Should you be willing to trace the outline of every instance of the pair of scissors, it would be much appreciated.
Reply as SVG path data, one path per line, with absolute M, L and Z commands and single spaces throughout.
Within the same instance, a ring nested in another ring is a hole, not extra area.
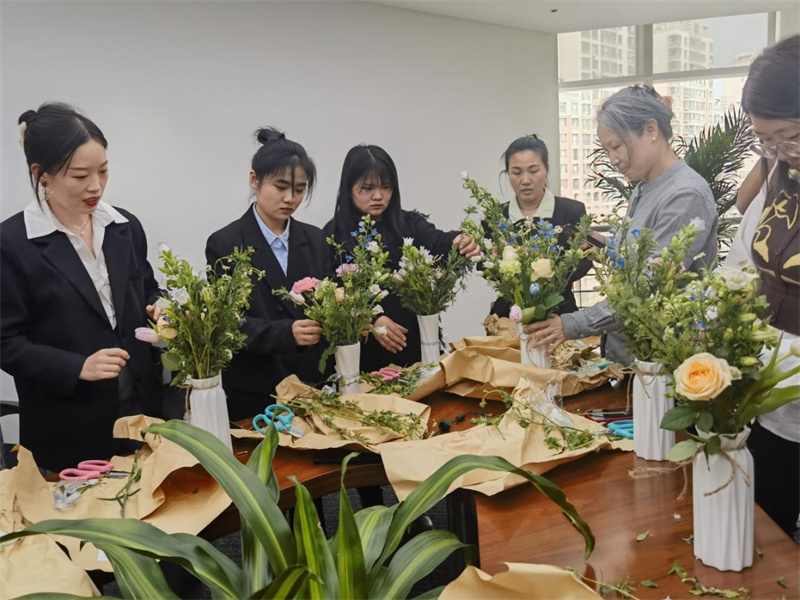
M 260 433 L 265 434 L 270 424 L 274 424 L 277 431 L 287 433 L 297 438 L 304 437 L 304 432 L 298 428 L 292 425 L 291 421 L 294 417 L 294 413 L 288 407 L 278 404 L 274 404 L 267 407 L 263 413 L 256 415 L 253 421 L 254 428 Z M 263 428 L 258 424 L 263 422 Z
M 634 433 L 633 421 L 631 418 L 626 420 L 619 420 L 608 423 L 607 428 L 615 435 L 629 439 L 633 439 Z
M 392 381 L 401 377 L 403 371 L 390 367 L 384 367 L 379 370 L 370 373 L 375 376 L 380 377 L 382 382 L 387 382 Z
M 87 481 L 102 478 L 100 477 L 121 478 L 128 476 L 130 473 L 126 471 L 116 471 L 113 464 L 104 460 L 87 460 L 79 462 L 76 468 L 70 468 L 62 470 L 59 474 L 61 481 Z

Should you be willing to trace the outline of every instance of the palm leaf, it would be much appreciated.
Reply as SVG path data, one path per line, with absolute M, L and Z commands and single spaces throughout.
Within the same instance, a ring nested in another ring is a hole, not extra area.
M 299 565 L 293 565 L 284 571 L 272 581 L 269 586 L 254 593 L 249 596 L 247 600 L 264 600 L 294 598 L 300 590 L 313 575 L 305 566 Z
M 114 569 L 114 576 L 125 598 L 132 600 L 149 598 L 172 599 L 178 600 L 178 596 L 170 588 L 163 573 L 156 560 L 114 544 L 103 544 L 96 546 L 106 554 Z
M 374 506 L 358 511 L 355 515 L 364 554 L 365 568 L 370 571 L 381 554 L 385 544 L 387 534 L 398 506 L 398 504 L 391 507 L 381 506 Z
M 358 453 L 350 453 L 344 460 L 342 464 L 340 491 L 339 527 L 337 533 L 337 549 L 336 558 L 339 587 L 339 597 L 344 598 L 367 598 L 368 584 L 364 553 L 358 527 L 347 495 L 344 481 L 348 463 Z

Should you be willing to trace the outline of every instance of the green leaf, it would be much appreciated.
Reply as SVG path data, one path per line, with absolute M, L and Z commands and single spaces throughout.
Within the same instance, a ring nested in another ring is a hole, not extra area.
M 150 426 L 147 432 L 161 435 L 190 452 L 222 487 L 237 507 L 242 517 L 253 530 L 255 535 L 264 547 L 274 572 L 280 572 L 295 562 L 296 546 L 291 529 L 267 488 L 253 471 L 238 461 L 222 442 L 213 435 L 183 421 L 174 420 Z M 277 435 L 273 426 L 269 426 L 267 435 Z
M 161 354 L 161 359 L 163 367 L 170 371 L 174 372 L 180 370 L 180 364 L 178 356 L 173 352 L 168 351 Z
M 694 425 L 697 413 L 691 408 L 684 406 L 678 406 L 671 409 L 664 414 L 661 422 L 660 427 L 667 430 L 680 431 Z
M 667 460 L 674 462 L 681 462 L 688 459 L 696 454 L 698 445 L 695 440 L 689 439 L 677 443 L 668 451 Z
M 253 530 L 248 524 L 246 520 L 241 519 L 241 528 L 242 563 L 249 590 L 256 590 L 268 585 L 273 578 L 269 568 L 268 559 L 264 546 L 258 541 Z M 277 435 L 272 435 L 268 433 L 255 449 L 248 460 L 247 465 L 267 487 L 268 491 L 277 504 L 279 498 L 279 490 L 272 463 L 277 445 Z
M 763 552 L 760 548 L 756 547 L 755 549 L 757 554 L 759 557 L 763 557 Z
M 293 476 L 289 478 L 294 482 L 297 501 L 294 513 L 294 532 L 298 554 L 298 563 L 307 567 L 317 578 L 308 581 L 303 594 L 314 600 L 320 600 L 339 597 L 336 567 L 311 496 L 307 489 Z
M 370 571 L 381 554 L 385 544 L 387 534 L 398 506 L 397 504 L 391 507 L 375 506 L 360 510 L 355 515 L 364 554 L 365 568 Z
M 0 542 L 43 533 L 73 537 L 106 547 L 116 545 L 150 557 L 177 563 L 208 585 L 217 596 L 228 598 L 240 598 L 244 595 L 244 577 L 240 568 L 230 559 L 205 540 L 186 534 L 168 534 L 148 523 L 132 519 L 104 519 L 91 518 L 75 520 L 45 520 L 29 526 L 24 530 L 3 536 Z
M 452 532 L 444 531 L 426 531 L 414 537 L 400 548 L 392 559 L 387 570 L 383 571 L 377 578 L 370 595 L 374 598 L 389 599 L 405 599 L 416 582 L 429 574 L 454 551 L 469 546 L 460 541 Z
M 659 588 L 658 584 L 650 580 L 644 580 L 646 581 L 641 581 L 641 585 L 645 587 L 652 588 Z
M 675 560 L 672 567 L 668 573 L 669 574 L 676 574 L 679 578 L 683 579 L 687 577 L 687 571 L 681 566 L 677 560 Z
M 585 541 L 585 553 L 586 559 L 591 555 L 595 541 L 589 526 L 581 519 L 573 505 L 569 503 L 563 490 L 546 478 L 516 467 L 501 457 L 487 457 L 463 455 L 451 459 L 423 482 L 400 504 L 387 534 L 387 541 L 382 553 L 371 574 L 374 579 L 374 570 L 383 565 L 387 558 L 397 550 L 404 533 L 413 521 L 443 498 L 453 481 L 465 473 L 477 469 L 510 472 L 524 477 L 542 493 L 560 507 L 562 511 L 583 536 Z
M 346 492 L 345 478 L 348 462 L 359 453 L 350 453 L 343 461 L 341 474 L 339 524 L 337 532 L 337 553 L 336 560 L 339 585 L 338 594 L 340 598 L 366 598 L 368 594 L 368 583 L 364 555 L 364 550 L 357 525 L 349 499 Z
M 113 544 L 101 544 L 96 547 L 106 554 L 114 569 L 114 576 L 125 598 L 131 599 L 158 598 L 178 600 L 178 596 L 170 588 L 163 573 L 156 560 L 133 551 Z
M 701 412 L 698 417 L 696 425 L 697 429 L 706 432 L 712 431 L 714 423 L 713 416 L 710 412 Z
M 643 541 L 649 536 L 650 532 L 649 530 L 637 535 L 636 539 L 637 543 Z
M 780 586 L 784 588 L 788 588 L 788 584 L 785 580 L 784 577 L 780 577 L 777 581 L 777 582 Z
M 447 586 L 440 586 L 427 591 L 415 597 L 411 600 L 437 600 L 445 588 Z
M 302 587 L 313 576 L 309 570 L 304 566 L 300 565 L 292 565 L 275 578 L 268 587 L 262 589 L 250 595 L 248 600 L 264 600 L 294 598 Z
M 51 592 L 37 592 L 18 597 L 14 600 L 85 600 L 85 597 L 67 593 Z M 92 600 L 119 600 L 115 597 L 99 596 L 97 597 L 93 597 Z
M 721 443 L 720 436 L 716 435 L 707 440 L 705 444 L 704 451 L 707 456 L 714 455 L 720 451 Z

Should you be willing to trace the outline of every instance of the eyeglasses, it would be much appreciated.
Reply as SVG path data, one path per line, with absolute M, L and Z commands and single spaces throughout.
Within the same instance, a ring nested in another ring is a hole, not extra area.
M 767 146 L 759 142 L 754 143 L 749 146 L 750 150 L 763 157 L 769 159 L 773 159 L 777 158 L 779 152 L 790 158 L 800 158 L 800 144 L 792 141 L 783 141 L 771 146 Z

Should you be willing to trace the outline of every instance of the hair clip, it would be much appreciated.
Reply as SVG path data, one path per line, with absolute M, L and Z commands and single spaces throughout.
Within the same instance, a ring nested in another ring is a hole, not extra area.
M 19 135 L 18 140 L 20 147 L 24 147 L 24 141 L 27 128 L 27 121 L 22 121 L 19 125 Z

